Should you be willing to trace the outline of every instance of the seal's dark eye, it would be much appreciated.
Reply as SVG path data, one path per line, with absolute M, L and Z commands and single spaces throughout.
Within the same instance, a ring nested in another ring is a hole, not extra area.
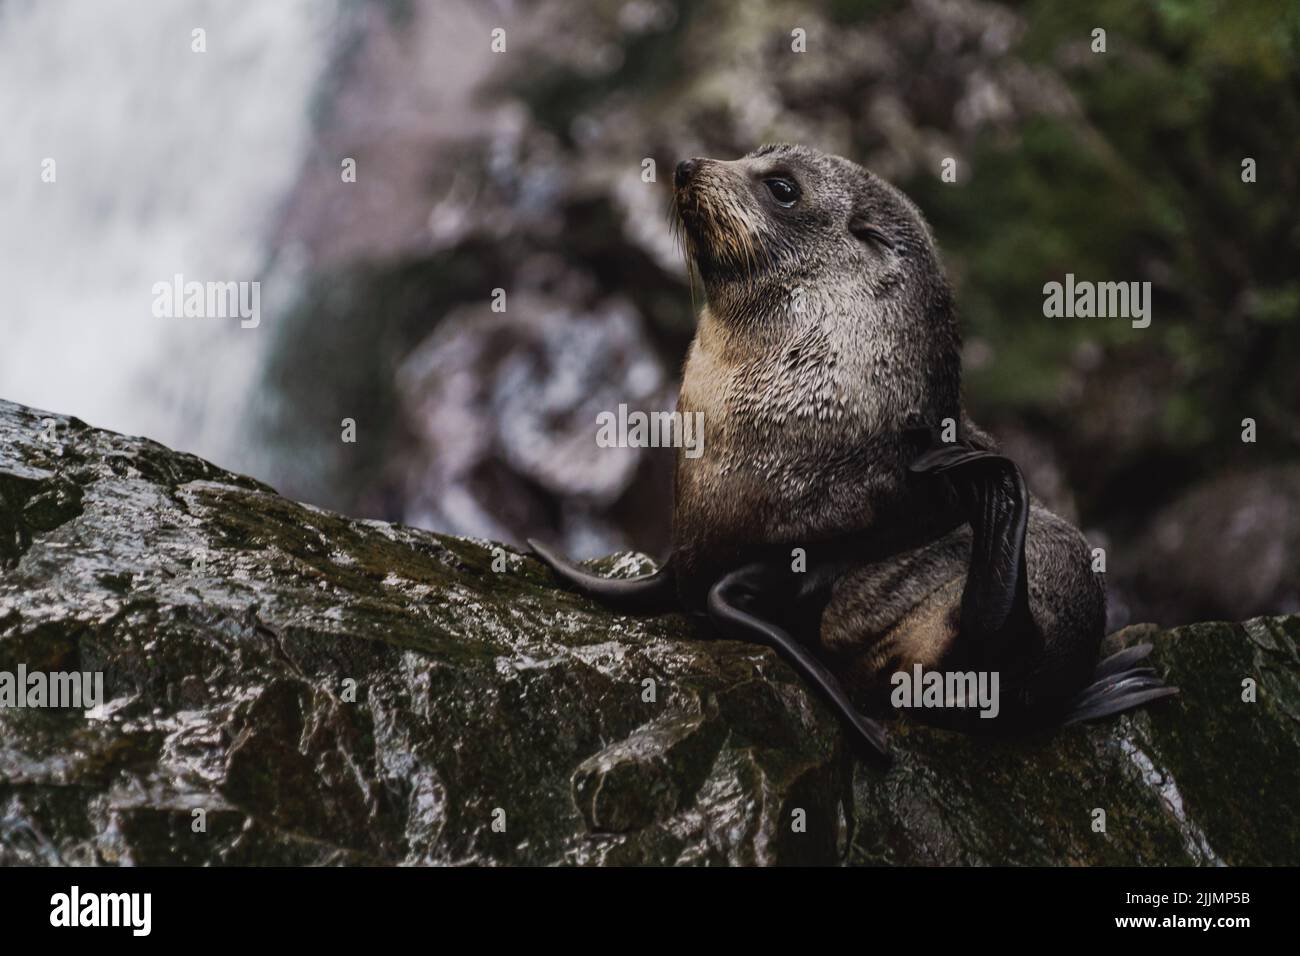
M 774 177 L 765 180 L 764 183 L 776 201 L 784 207 L 791 207 L 800 197 L 799 187 L 790 179 L 782 177 Z

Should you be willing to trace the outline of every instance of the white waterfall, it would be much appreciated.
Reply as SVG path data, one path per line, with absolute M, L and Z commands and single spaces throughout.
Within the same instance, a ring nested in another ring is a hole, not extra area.
M 268 235 L 310 143 L 312 96 L 330 60 L 336 4 L 299 0 L 235 3 L 212 0 L 18 0 L 0 6 L 0 397 L 82 418 L 93 425 L 140 434 L 238 468 L 246 458 L 241 436 L 275 326 L 275 311 L 292 299 L 292 269 L 269 269 Z M 261 281 L 262 321 L 256 329 L 242 329 L 237 319 L 155 318 L 151 287 L 178 274 L 199 281 Z M 207 52 L 194 52 L 199 29 Z

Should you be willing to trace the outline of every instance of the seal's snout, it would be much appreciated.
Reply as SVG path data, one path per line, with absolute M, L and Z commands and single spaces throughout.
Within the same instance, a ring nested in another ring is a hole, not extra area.
M 679 163 L 675 169 L 674 180 L 674 184 L 677 189 L 683 189 L 689 184 L 699 165 L 698 161 L 694 159 L 688 159 Z

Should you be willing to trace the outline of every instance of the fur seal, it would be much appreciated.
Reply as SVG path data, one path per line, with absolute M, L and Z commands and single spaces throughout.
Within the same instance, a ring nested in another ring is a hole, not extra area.
M 677 455 L 672 556 L 656 574 L 614 581 L 590 575 L 532 540 L 529 545 L 559 576 L 589 596 L 625 610 L 651 612 L 680 608 L 706 614 L 729 635 L 773 646 L 795 666 L 874 750 L 887 754 L 886 733 L 853 702 L 885 715 L 894 675 L 914 670 L 998 673 L 1002 703 L 994 720 L 973 719 L 965 701 L 952 700 L 921 719 L 962 730 L 1024 731 L 1110 715 L 1177 692 L 1141 663 L 1151 646 L 1132 647 L 1097 664 L 1105 619 L 1105 592 L 1082 534 L 1029 496 L 1019 470 L 963 412 L 959 337 L 952 297 L 928 223 L 905 195 L 855 163 L 800 146 L 776 143 L 732 162 L 697 158 L 679 163 L 674 176 L 675 210 L 690 264 L 707 297 L 684 367 L 678 410 L 703 413 L 707 451 L 697 458 Z

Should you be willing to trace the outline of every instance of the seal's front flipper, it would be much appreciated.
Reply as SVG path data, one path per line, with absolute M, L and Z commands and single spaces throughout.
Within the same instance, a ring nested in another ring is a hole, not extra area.
M 1008 458 L 967 445 L 938 443 L 917 457 L 909 469 L 916 473 L 946 476 L 957 493 L 973 531 L 972 553 L 961 605 L 960 634 L 976 640 L 972 647 L 991 665 L 1036 649 L 1041 640 L 1029 610 L 1025 542 L 1029 510 L 1029 495 L 1018 467 Z
M 651 613 L 673 610 L 677 604 L 677 595 L 673 573 L 668 563 L 652 574 L 630 579 L 605 578 L 588 573 L 533 539 L 528 539 L 527 543 L 536 555 L 560 578 L 580 592 L 614 609 L 632 612 Z
M 1148 655 L 1152 649 L 1151 644 L 1140 644 L 1122 651 L 1104 660 L 1097 666 L 1092 684 L 1079 693 L 1069 705 L 1063 724 L 1067 725 L 1112 715 L 1133 709 L 1151 701 L 1177 695 L 1180 689 L 1165 684 L 1152 668 L 1132 666 Z
M 888 757 L 887 735 L 879 724 L 861 714 L 854 706 L 837 679 L 811 652 L 780 627 L 744 609 L 740 605 L 753 606 L 755 596 L 763 593 L 764 566 L 755 564 L 731 573 L 714 585 L 709 594 L 708 607 L 711 618 L 742 640 L 759 643 L 773 648 L 787 660 L 795 669 L 839 714 L 850 727 L 878 754 Z

